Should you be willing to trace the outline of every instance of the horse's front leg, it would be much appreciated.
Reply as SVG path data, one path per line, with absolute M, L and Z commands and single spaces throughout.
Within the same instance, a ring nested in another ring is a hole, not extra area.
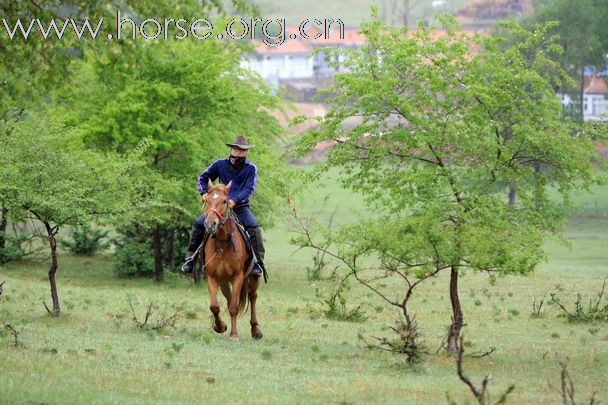
M 219 303 L 217 298 L 218 284 L 216 280 L 212 277 L 208 277 L 208 288 L 210 299 L 210 309 L 214 317 L 214 325 L 213 329 L 218 333 L 224 333 L 227 329 L 227 325 L 221 319 L 219 314 L 220 310 Z
M 225 281 L 220 282 L 219 285 L 222 292 L 225 298 L 227 303 L 227 306 L 229 309 L 231 297 L 232 294 L 230 285 L 229 281 Z
M 250 276 L 249 279 L 249 298 L 251 309 L 251 317 L 250 321 L 251 327 L 251 334 L 254 339 L 260 339 L 264 336 L 258 324 L 256 309 L 257 294 L 257 290 L 259 285 L 260 277 Z
M 231 329 L 230 340 L 239 340 L 237 328 L 237 318 L 239 310 L 240 294 L 244 281 L 244 274 L 240 273 L 233 281 L 232 286 L 232 293 L 229 306 L 229 310 L 231 317 Z

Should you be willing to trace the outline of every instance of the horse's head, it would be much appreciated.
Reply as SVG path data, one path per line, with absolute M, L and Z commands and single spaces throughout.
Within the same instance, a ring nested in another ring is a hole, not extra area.
M 206 201 L 205 221 L 204 223 L 206 231 L 213 236 L 217 231 L 219 226 L 223 225 L 226 221 L 229 207 L 228 206 L 229 195 L 232 183 L 232 180 L 226 185 L 220 183 L 214 186 L 212 182 L 208 179 L 208 188 Z

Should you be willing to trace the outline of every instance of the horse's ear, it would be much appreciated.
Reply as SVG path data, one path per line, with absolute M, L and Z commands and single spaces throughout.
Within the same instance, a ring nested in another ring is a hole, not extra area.
M 214 187 L 213 183 L 209 178 L 208 180 L 208 190 L 209 190 Z
M 232 184 L 232 179 L 226 186 L 226 192 L 229 193 L 230 193 L 230 191 Z

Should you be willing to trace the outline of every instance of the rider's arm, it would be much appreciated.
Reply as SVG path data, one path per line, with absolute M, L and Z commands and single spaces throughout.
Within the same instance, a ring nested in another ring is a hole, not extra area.
M 201 195 L 205 194 L 207 191 L 208 180 L 214 181 L 218 178 L 219 174 L 218 169 L 218 160 L 210 166 L 199 176 L 198 181 L 198 188 Z

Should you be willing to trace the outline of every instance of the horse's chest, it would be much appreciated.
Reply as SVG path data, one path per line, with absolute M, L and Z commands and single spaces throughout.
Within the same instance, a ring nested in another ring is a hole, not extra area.
M 217 278 L 231 278 L 235 276 L 241 272 L 240 266 L 234 266 L 223 261 L 221 262 L 207 267 L 207 274 L 213 276 Z
M 230 278 L 231 279 L 242 272 L 243 270 L 241 261 L 234 257 L 234 256 L 231 252 L 224 250 L 213 250 L 212 252 L 206 252 L 207 257 L 212 257 L 212 259 L 208 261 L 206 268 L 207 274 L 215 278 L 222 279 Z

